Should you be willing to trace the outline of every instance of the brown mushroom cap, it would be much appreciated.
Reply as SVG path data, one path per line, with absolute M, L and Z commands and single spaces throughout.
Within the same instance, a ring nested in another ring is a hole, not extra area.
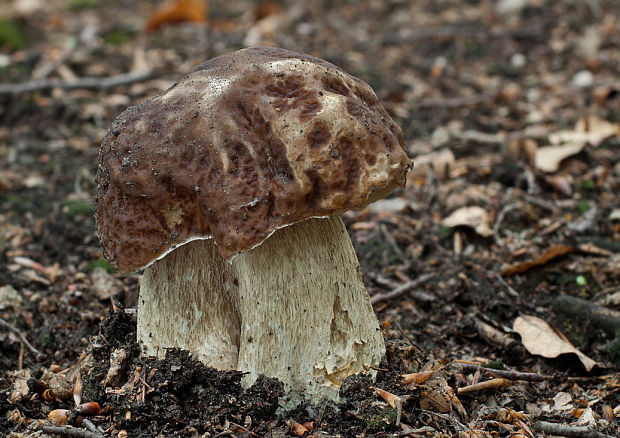
M 167 91 L 137 106 L 130 107 L 117 118 L 102 142 L 96 179 L 97 188 L 96 211 L 97 231 L 106 257 L 112 266 L 121 272 L 130 272 L 146 266 L 179 245 L 198 238 L 213 238 L 221 254 L 226 258 L 259 245 L 277 229 L 314 217 L 336 215 L 350 209 L 359 209 L 405 183 L 405 174 L 412 164 L 402 147 L 403 135 L 367 84 L 324 60 L 277 48 L 250 48 L 215 58 L 196 67 Z

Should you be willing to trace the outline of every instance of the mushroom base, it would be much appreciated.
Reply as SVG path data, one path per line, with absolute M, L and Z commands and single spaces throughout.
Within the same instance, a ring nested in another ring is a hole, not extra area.
M 372 367 L 378 365 L 385 352 L 383 338 L 366 290 L 361 280 L 357 258 L 343 223 L 339 217 L 308 220 L 279 230 L 260 246 L 237 256 L 228 265 L 219 255 L 212 240 L 190 242 L 147 268 L 141 285 L 138 336 L 146 354 L 164 355 L 165 348 L 178 347 L 192 351 L 205 364 L 221 369 L 237 369 L 247 373 L 243 380 L 245 388 L 253 384 L 260 374 L 276 378 L 284 383 L 287 395 L 280 403 L 290 408 L 305 398 L 316 402 L 323 398 L 337 400 L 339 387 L 347 376 L 357 373 L 373 373 Z

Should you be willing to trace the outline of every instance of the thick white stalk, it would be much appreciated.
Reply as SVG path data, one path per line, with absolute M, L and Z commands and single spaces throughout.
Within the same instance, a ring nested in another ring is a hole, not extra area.
M 237 256 L 229 264 L 220 256 L 212 240 L 197 240 L 182 246 L 147 268 L 141 283 L 138 319 L 138 340 L 143 347 L 143 354 L 163 356 L 166 348 L 178 347 L 189 351 L 205 364 L 220 369 L 237 369 L 247 373 L 243 381 L 245 388 L 253 384 L 260 374 L 277 378 L 284 383 L 287 396 L 280 402 L 285 406 L 295 406 L 303 397 L 316 402 L 323 398 L 337 400 L 340 384 L 349 375 L 362 372 L 374 374 L 372 367 L 378 365 L 385 352 L 382 335 L 359 271 L 359 263 L 343 223 L 339 217 L 307 220 L 279 230 L 258 247 Z
M 302 395 L 316 401 L 322 398 L 337 399 L 339 388 L 344 378 L 352 374 L 364 372 L 373 373 L 371 367 L 378 365 L 385 352 L 383 338 L 367 292 L 361 280 L 358 261 L 349 237 L 340 217 L 311 219 L 280 230 L 258 247 L 233 259 L 233 265 L 238 276 L 241 331 L 238 369 L 249 373 L 244 380 L 245 387 L 251 385 L 260 374 L 277 378 L 283 382 L 290 399 L 284 403 L 290 406 L 295 405 Z
M 143 354 L 164 357 L 166 348 L 178 348 L 190 351 L 198 359 L 207 365 L 220 369 L 237 369 L 240 320 L 238 310 L 238 300 L 236 278 L 231 265 L 220 256 L 212 239 L 193 241 L 178 248 L 160 260 L 147 267 L 141 280 L 138 310 L 137 339 L 143 350 Z

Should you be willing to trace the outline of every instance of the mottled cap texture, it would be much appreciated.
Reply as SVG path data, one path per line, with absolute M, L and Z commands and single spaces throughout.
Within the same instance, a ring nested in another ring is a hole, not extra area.
M 358 209 L 402 186 L 411 163 L 403 148 L 403 135 L 367 84 L 322 59 L 277 48 L 260 47 L 241 50 L 215 58 L 196 67 L 165 92 L 137 106 L 130 107 L 115 120 L 102 142 L 96 179 L 96 214 L 97 230 L 107 261 L 120 272 L 131 272 L 146 266 L 180 245 L 195 239 L 213 238 L 222 256 L 228 258 L 257 246 L 278 229 L 310 218 L 336 215 L 350 209 Z

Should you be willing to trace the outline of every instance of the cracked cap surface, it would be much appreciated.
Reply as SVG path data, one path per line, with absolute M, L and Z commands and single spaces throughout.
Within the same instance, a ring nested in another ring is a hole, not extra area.
M 130 272 L 144 267 L 183 243 L 200 238 L 213 238 L 222 256 L 228 258 L 259 245 L 278 229 L 310 218 L 340 214 L 349 209 L 358 209 L 404 185 L 411 162 L 403 148 L 403 135 L 367 84 L 324 60 L 278 48 L 245 49 L 212 59 L 196 67 L 165 92 L 137 106 L 130 107 L 115 120 L 102 142 L 96 179 L 96 225 L 105 257 L 117 271 Z

